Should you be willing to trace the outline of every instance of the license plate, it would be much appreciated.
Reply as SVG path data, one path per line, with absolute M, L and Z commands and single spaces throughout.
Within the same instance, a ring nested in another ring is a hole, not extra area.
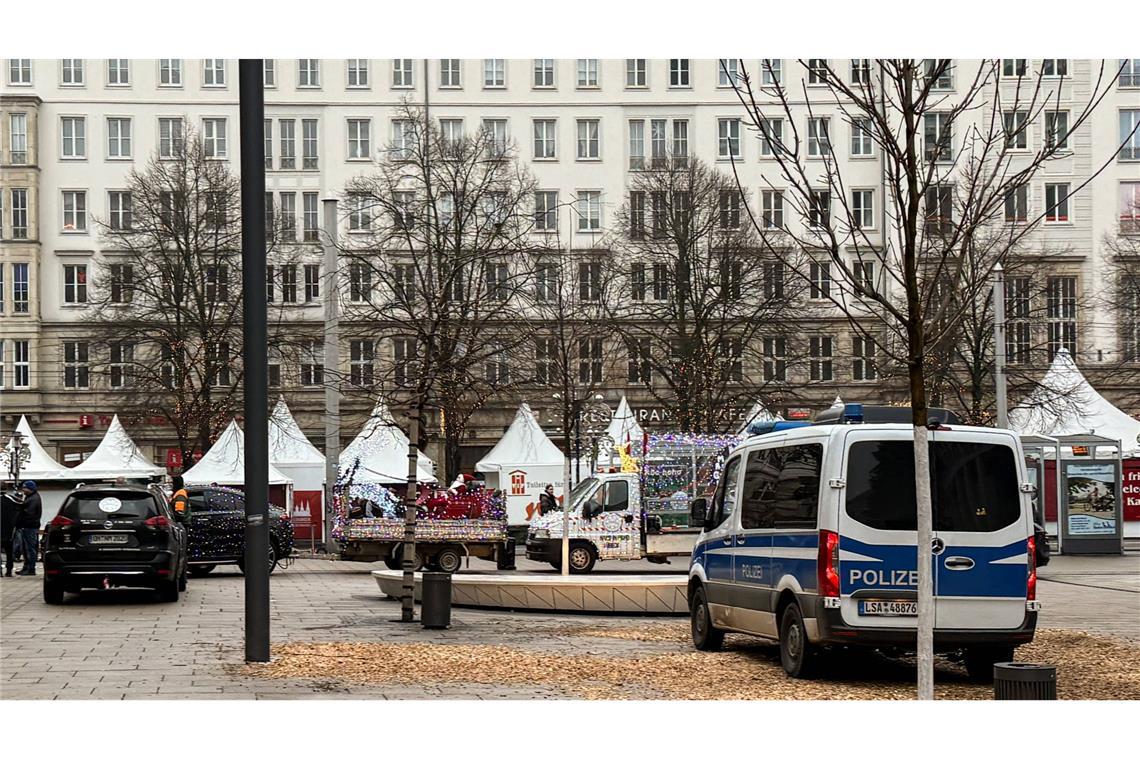
M 917 616 L 917 601 L 881 600 L 864 600 L 859 602 L 858 611 L 860 615 L 891 616 Z
M 89 536 L 89 543 L 94 544 L 128 544 L 129 536 L 125 534 L 114 534 L 98 535 Z

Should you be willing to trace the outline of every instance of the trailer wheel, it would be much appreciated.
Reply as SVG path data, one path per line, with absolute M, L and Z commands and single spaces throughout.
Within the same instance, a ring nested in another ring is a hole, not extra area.
M 458 547 L 452 546 L 445 546 L 435 555 L 433 563 L 440 571 L 448 573 L 454 573 L 460 571 L 462 564 L 462 554 Z
M 584 542 L 575 542 L 570 545 L 569 552 L 569 564 L 570 572 L 576 574 L 582 574 L 589 573 L 593 568 L 597 560 L 597 552 L 591 544 Z
M 402 569 L 403 551 L 403 544 L 397 544 L 392 551 L 392 558 L 395 564 L 394 569 Z M 416 549 L 413 561 L 413 571 L 419 571 L 424 568 L 425 560 L 422 550 Z

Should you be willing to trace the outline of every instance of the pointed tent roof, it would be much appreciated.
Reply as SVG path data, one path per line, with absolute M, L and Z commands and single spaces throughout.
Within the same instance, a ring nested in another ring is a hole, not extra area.
M 550 465 L 563 466 L 565 457 L 561 451 L 545 434 L 527 403 L 523 402 L 518 409 L 511 425 L 491 451 L 475 465 L 475 470 L 482 472 L 494 471 L 501 467 L 520 465 Z
M 21 479 L 40 480 L 69 480 L 73 477 L 67 467 L 61 464 L 51 457 L 36 438 L 30 427 L 25 416 L 22 416 L 15 430 L 22 433 L 29 447 L 30 458 L 27 463 L 21 466 Z M 7 451 L 11 451 L 12 446 L 10 439 L 6 446 Z
M 1020 405 L 1009 412 L 1010 427 L 1019 433 L 1052 436 L 1076 435 L 1094 433 L 1099 436 L 1121 440 L 1124 455 L 1140 452 L 1140 422 L 1112 404 L 1093 388 L 1078 368 L 1067 350 L 1062 349 L 1057 354 L 1039 385 Z
M 644 434 L 631 409 L 625 396 L 623 395 L 607 429 L 607 435 L 614 440 L 616 445 L 623 445 L 628 442 L 639 443 L 643 440 Z
M 760 421 L 775 421 L 784 420 L 781 414 L 773 415 L 759 400 L 753 404 L 744 421 L 739 428 L 737 434 L 743 434 L 750 423 Z
M 69 470 L 75 478 L 108 478 L 115 477 L 140 478 L 159 477 L 166 474 L 165 468 L 155 465 L 147 459 L 128 434 L 116 414 L 96 450 L 82 462 Z
M 396 424 L 385 401 L 379 400 L 361 431 L 341 453 L 339 463 L 342 476 L 352 469 L 358 459 L 360 464 L 353 476 L 356 481 L 383 483 L 399 483 L 407 481 L 407 458 L 409 439 Z M 418 482 L 435 482 L 432 460 L 420 451 L 418 460 L 417 477 Z
M 837 395 L 830 408 L 839 407 L 843 407 L 844 403 L 841 397 Z
M 270 452 L 270 462 L 276 465 L 324 465 L 326 457 L 308 439 L 300 428 L 282 396 L 277 403 L 269 418 L 268 432 Z
M 184 482 L 189 485 L 206 485 L 214 483 L 221 485 L 244 485 L 244 434 L 235 419 L 231 422 L 201 459 L 183 474 Z M 269 468 L 269 485 L 289 484 L 293 481 L 283 474 L 270 463 Z

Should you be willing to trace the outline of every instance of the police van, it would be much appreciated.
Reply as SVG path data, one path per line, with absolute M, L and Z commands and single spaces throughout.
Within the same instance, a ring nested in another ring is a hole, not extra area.
M 863 421 L 862 404 L 848 404 L 839 424 L 767 423 L 765 431 L 742 442 L 727 457 L 714 497 L 693 502 L 692 522 L 704 526 L 691 558 L 688 588 L 693 643 L 700 650 L 719 650 L 726 632 L 745 633 L 779 641 L 781 664 L 791 677 L 810 677 L 819 664 L 819 649 L 832 646 L 911 650 L 915 648 L 917 605 L 916 508 L 912 425 Z M 1037 614 L 1034 534 L 1029 483 L 1018 436 L 1011 431 L 932 422 L 929 431 L 933 517 L 933 572 L 936 652 L 959 652 L 972 678 L 991 678 L 993 662 L 1012 660 L 1014 648 L 1033 639 Z

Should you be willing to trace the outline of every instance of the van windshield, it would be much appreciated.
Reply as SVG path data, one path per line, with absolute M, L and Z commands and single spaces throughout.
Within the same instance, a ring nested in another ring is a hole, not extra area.
M 571 511 L 578 507 L 585 499 L 588 494 L 591 494 L 599 482 L 597 478 L 588 478 L 579 482 L 571 491 L 569 497 L 569 502 Z
M 60 510 L 59 514 L 74 520 L 143 519 L 156 515 L 155 502 L 152 496 L 146 493 L 85 491 L 81 493 L 70 495 Z
M 988 443 L 937 441 L 931 444 L 931 486 L 934 530 L 942 531 L 993 532 L 1014 523 L 1020 517 L 1020 498 L 1014 452 L 1009 446 Z M 870 527 L 883 530 L 917 530 L 913 441 L 859 441 L 851 445 L 848 458 L 846 492 L 846 511 L 851 518 Z

